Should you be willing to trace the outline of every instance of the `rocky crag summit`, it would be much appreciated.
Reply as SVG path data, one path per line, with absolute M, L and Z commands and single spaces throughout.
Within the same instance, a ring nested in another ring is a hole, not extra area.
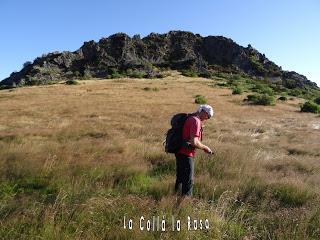
M 29 85 L 38 85 L 47 84 L 67 79 L 94 77 L 104 78 L 115 72 L 130 72 L 135 71 L 142 72 L 147 77 L 156 77 L 161 69 L 191 70 L 203 76 L 212 76 L 210 75 L 217 72 L 240 73 L 247 74 L 253 77 L 265 78 L 289 88 L 317 88 L 317 84 L 309 81 L 306 77 L 295 72 L 284 71 L 278 66 L 256 50 L 250 45 L 243 47 L 239 45 L 232 40 L 221 36 L 213 36 L 203 37 L 198 34 L 182 31 L 171 31 L 166 34 L 159 34 L 153 33 L 143 38 L 136 34 L 132 38 L 123 33 L 118 33 L 102 39 L 98 42 L 93 41 L 85 42 L 81 48 L 74 52 L 55 52 L 47 54 L 37 58 L 32 62 L 25 63 L 23 69 L 19 72 L 14 72 L 7 78 L 0 82 L 0 88 L 8 88 Z

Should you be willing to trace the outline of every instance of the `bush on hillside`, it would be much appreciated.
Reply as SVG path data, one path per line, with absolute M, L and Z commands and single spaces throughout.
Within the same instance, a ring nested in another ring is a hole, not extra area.
M 124 76 L 122 74 L 115 72 L 117 73 L 112 73 L 112 74 L 107 77 L 113 79 L 119 78 L 122 78 Z
M 86 69 L 85 69 L 83 73 L 82 79 L 85 79 L 83 80 L 88 79 L 92 78 L 92 76 L 90 70 Z
M 118 69 L 114 68 L 109 68 L 108 70 L 108 74 L 106 78 L 111 79 L 112 79 L 120 78 L 125 77 L 123 76 L 127 74 L 122 74 L 122 71 L 120 74 L 120 72 Z
M 130 68 L 128 71 L 127 69 L 127 75 L 131 78 L 146 78 L 147 76 L 147 74 L 143 71 L 136 70 L 132 71 Z
M 232 94 L 242 94 L 243 92 L 242 88 L 241 88 L 237 86 L 238 87 L 234 87 L 232 90 Z
M 68 80 L 64 83 L 67 85 L 77 85 L 80 83 L 78 81 L 74 80 Z
M 189 70 L 182 70 L 181 73 L 183 76 L 190 77 L 198 77 L 198 74 L 194 71 L 191 69 L 187 69 Z
M 228 83 L 224 82 L 220 82 L 216 84 L 216 86 L 223 87 L 228 87 Z
M 203 73 L 199 73 L 199 77 L 206 78 L 211 78 L 212 76 L 210 72 L 201 72 Z
M 293 96 L 298 97 L 302 95 L 302 91 L 299 89 L 290 89 L 288 92 L 289 95 Z
M 314 102 L 319 105 L 320 105 L 320 97 L 316 97 L 318 98 L 314 99 Z
M 207 102 L 204 96 L 200 95 L 196 95 L 195 98 L 195 103 L 198 104 L 206 104 Z
M 252 89 L 252 91 L 262 94 L 267 94 L 271 96 L 275 95 L 274 94 L 274 93 L 273 89 L 265 85 L 259 83 L 255 85 Z
M 301 112 L 307 112 L 316 113 L 320 113 L 320 106 L 315 103 L 308 101 L 304 103 L 301 107 Z
M 252 104 L 259 105 L 275 105 L 275 98 L 266 94 L 261 94 L 263 95 L 248 95 L 246 101 L 248 101 L 252 103 Z

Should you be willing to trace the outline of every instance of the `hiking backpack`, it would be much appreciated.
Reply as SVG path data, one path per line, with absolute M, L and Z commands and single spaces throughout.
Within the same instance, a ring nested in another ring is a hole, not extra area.
M 183 139 L 182 136 L 183 128 L 184 124 L 187 119 L 192 114 L 182 113 L 178 113 L 173 116 L 171 120 L 171 127 L 167 132 L 165 136 L 166 136 L 164 143 L 163 143 L 165 147 L 165 152 L 170 153 L 175 153 L 179 151 L 182 146 L 186 143 Z

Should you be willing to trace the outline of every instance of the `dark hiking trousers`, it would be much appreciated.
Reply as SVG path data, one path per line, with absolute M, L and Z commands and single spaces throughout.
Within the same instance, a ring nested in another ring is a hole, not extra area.
M 179 190 L 180 184 L 182 184 L 182 195 L 186 195 L 190 196 L 192 195 L 193 183 L 193 177 L 194 171 L 193 158 L 191 157 L 186 156 L 182 154 L 175 154 L 176 158 L 176 175 L 175 192 L 177 193 Z

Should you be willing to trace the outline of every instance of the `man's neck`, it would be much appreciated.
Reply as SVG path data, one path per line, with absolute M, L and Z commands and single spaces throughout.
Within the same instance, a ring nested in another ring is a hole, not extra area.
M 199 112 L 196 112 L 191 115 L 194 116 L 198 118 L 201 122 L 202 124 L 202 121 L 200 117 Z

